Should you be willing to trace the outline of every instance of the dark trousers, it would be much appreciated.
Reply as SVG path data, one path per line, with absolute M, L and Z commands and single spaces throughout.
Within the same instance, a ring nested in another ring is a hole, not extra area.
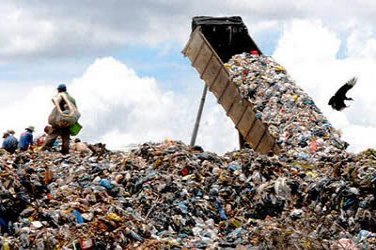
M 52 128 L 52 131 L 47 135 L 46 140 L 44 144 L 41 149 L 42 150 L 48 149 L 52 147 L 57 138 L 57 137 L 61 136 L 62 142 L 61 154 L 65 154 L 69 153 L 69 149 L 70 133 L 69 128 Z

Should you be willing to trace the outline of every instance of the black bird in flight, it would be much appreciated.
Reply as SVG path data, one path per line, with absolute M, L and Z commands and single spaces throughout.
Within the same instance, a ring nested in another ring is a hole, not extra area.
M 331 97 L 329 101 L 328 105 L 332 106 L 333 109 L 340 111 L 347 107 L 348 107 L 345 103 L 344 101 L 347 100 L 353 100 L 352 98 L 348 98 L 346 95 L 347 92 L 355 85 L 357 81 L 357 77 L 353 77 L 348 81 L 340 88 L 337 91 L 334 96 Z

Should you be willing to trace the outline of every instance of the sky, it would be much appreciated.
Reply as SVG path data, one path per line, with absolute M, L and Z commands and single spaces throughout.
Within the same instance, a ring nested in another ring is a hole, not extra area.
M 36 127 L 35 136 L 41 135 L 52 107 L 51 98 L 55 95 L 57 84 L 66 83 L 69 92 L 77 101 L 78 107 L 82 115 L 80 119 L 83 129 L 79 135 L 81 139 L 90 143 L 103 142 L 111 149 L 120 149 L 146 142 L 159 142 L 169 139 L 182 141 L 189 144 L 204 84 L 188 59 L 181 53 L 190 36 L 192 16 L 241 16 L 251 36 L 264 54 L 269 55 L 285 67 L 291 76 L 313 99 L 334 126 L 342 132 L 343 139 L 350 143 L 349 151 L 358 152 L 376 145 L 376 104 L 374 79 L 376 79 L 376 15 L 376 2 L 371 0 L 294 1 L 290 0 L 272 1 L 253 0 L 195 1 L 173 0 L 134 1 L 122 0 L 42 1 L 34 0 L 24 1 L 2 0 L 0 4 L 1 17 L 0 26 L 0 132 L 13 128 L 18 136 L 29 124 Z M 238 135 L 232 123 L 214 97 L 212 93 L 208 93 L 196 142 L 206 150 L 221 154 L 238 148 Z M 358 77 L 358 84 L 347 94 L 355 100 L 342 112 L 333 111 L 327 104 L 328 100 L 342 84 L 354 75 Z

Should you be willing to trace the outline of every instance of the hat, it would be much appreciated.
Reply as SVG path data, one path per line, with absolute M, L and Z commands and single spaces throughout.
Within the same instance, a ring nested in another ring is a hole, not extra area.
M 57 88 L 58 92 L 66 92 L 66 85 L 64 84 L 59 84 Z
M 6 132 L 6 133 L 14 135 L 15 133 L 16 132 L 12 129 L 8 129 Z
M 34 128 L 35 130 L 34 126 L 29 126 L 25 129 L 30 131 L 33 132 L 34 132 Z

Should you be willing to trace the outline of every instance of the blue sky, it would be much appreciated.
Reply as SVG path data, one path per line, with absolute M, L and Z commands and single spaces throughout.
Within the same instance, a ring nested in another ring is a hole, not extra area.
M 31 1 L 17 2 L 5 0 L 0 3 L 0 11 L 4 13 L 0 27 L 0 99 L 1 131 L 12 127 L 19 135 L 26 126 L 32 125 L 36 127 L 36 135 L 41 133 L 51 109 L 50 99 L 55 93 L 56 86 L 62 82 L 67 84 L 69 92 L 77 99 L 82 115 L 83 130 L 80 136 L 88 142 L 105 142 L 111 148 L 148 141 L 161 141 L 167 138 L 189 142 L 203 85 L 198 75 L 181 52 L 190 35 L 192 17 L 201 15 L 222 16 L 238 15 L 242 17 L 252 37 L 264 54 L 272 56 L 287 69 L 292 78 L 311 95 L 319 107 L 333 124 L 343 132 L 343 137 L 350 142 L 352 151 L 358 151 L 376 145 L 376 118 L 373 108 L 376 103 L 374 96 L 374 86 L 376 58 L 375 2 L 370 0 L 355 1 L 298 1 L 286 0 L 274 2 L 238 0 L 226 1 L 167 1 L 163 0 L 127 1 L 78 1 L 68 0 L 63 3 L 51 1 Z M 205 149 L 221 153 L 237 148 L 237 134 L 231 121 L 209 92 L 202 119 L 198 141 Z M 327 100 L 342 83 L 354 75 L 359 76 L 359 82 L 350 94 L 355 100 L 345 112 L 335 112 L 328 107 Z

